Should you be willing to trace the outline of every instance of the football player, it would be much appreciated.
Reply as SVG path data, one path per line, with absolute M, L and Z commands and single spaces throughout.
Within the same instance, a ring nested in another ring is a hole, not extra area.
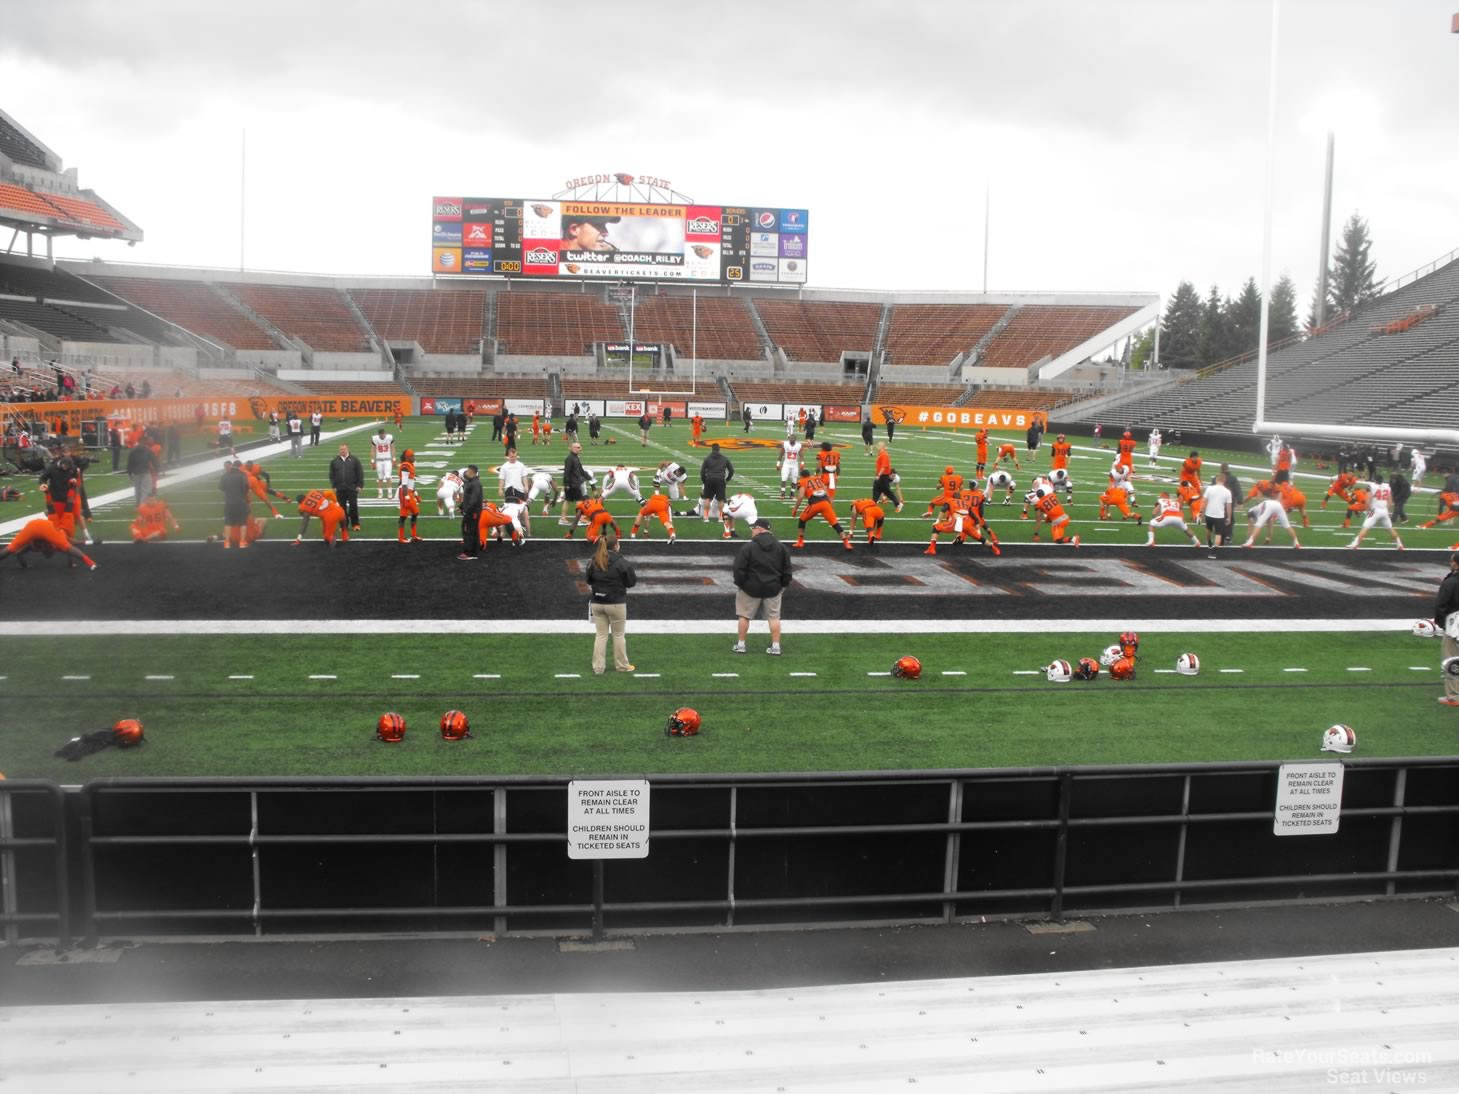
M 1188 482 L 1197 489 L 1198 493 L 1203 494 L 1203 484 L 1201 476 L 1201 471 L 1203 462 L 1200 457 L 1199 452 L 1192 450 L 1188 458 L 1182 462 L 1179 478 L 1181 482 Z
M 586 538 L 589 543 L 594 543 L 610 526 L 615 534 L 621 536 L 621 532 L 612 515 L 597 498 L 590 498 L 576 504 L 575 520 L 563 538 L 572 539 L 578 524 L 586 522 L 588 526 Z
M 1076 548 L 1080 546 L 1080 536 L 1070 533 L 1070 519 L 1061 506 L 1056 496 L 1051 489 L 1035 500 L 1035 507 L 1041 520 L 1050 526 L 1052 541 L 1057 544 L 1067 543 Z M 1034 536 L 1037 538 L 1037 525 Z
M 816 455 L 819 477 L 823 480 L 828 500 L 834 501 L 841 460 L 839 452 L 835 451 L 830 441 L 823 441 Z
M 1048 479 L 1053 489 L 1057 491 L 1062 489 L 1065 493 L 1065 500 L 1070 504 L 1074 503 L 1072 483 L 1068 470 L 1064 467 L 1055 467 L 1049 474 Z
M 542 512 L 543 517 L 550 515 L 551 507 L 559 501 L 560 493 L 554 476 L 549 472 L 539 470 L 529 473 L 527 481 L 528 488 L 526 499 L 528 505 L 539 498 L 544 498 Z
M 28 568 L 24 554 L 35 550 L 47 558 L 57 550 L 77 560 L 91 570 L 96 570 L 96 563 L 73 544 L 54 522 L 44 517 L 38 517 L 26 522 L 0 555 L 0 561 L 14 557 L 21 568 Z M 76 562 L 68 562 L 68 566 L 74 568 Z
M 1052 482 L 1046 476 L 1035 476 L 1031 482 L 1029 491 L 1024 497 L 1024 505 L 1020 519 L 1029 519 L 1030 507 L 1036 504 L 1038 500 L 1047 495 L 1052 494 L 1053 488 Z M 1036 528 L 1034 538 L 1039 538 Z
M 1397 549 L 1403 551 L 1404 547 L 1391 520 L 1392 490 L 1379 474 L 1376 479 L 1369 501 L 1369 507 L 1362 526 L 1348 548 L 1358 549 L 1370 528 L 1380 525 L 1388 530 Z
M 301 520 L 300 529 L 292 545 L 299 546 L 302 542 L 302 537 L 308 526 L 311 516 L 317 516 L 321 522 L 323 539 L 326 544 L 335 545 L 336 532 L 340 535 L 339 543 L 348 542 L 350 530 L 343 507 L 339 504 L 333 490 L 313 490 L 296 497 Z
M 248 482 L 249 490 L 268 507 L 273 518 L 282 518 L 282 514 L 270 501 L 270 496 L 287 500 L 287 495 L 272 489 L 270 476 L 263 468 L 252 461 L 248 461 L 241 466 Z
M 990 499 L 996 490 L 1001 489 L 1005 491 L 1001 504 L 1005 506 L 1010 505 L 1015 489 L 1015 481 L 1011 473 L 1000 468 L 991 472 L 987 477 L 984 489 L 985 496 Z
M 996 556 L 1001 554 L 998 538 L 984 518 L 985 495 L 975 486 L 962 491 L 949 507 L 948 513 L 935 524 L 927 547 L 923 553 L 936 556 L 936 546 L 940 534 L 951 534 L 956 536 L 956 543 L 961 544 L 969 537 L 984 543 Z
M 160 497 L 153 495 L 146 499 L 138 506 L 136 519 L 130 524 L 130 531 L 134 542 L 148 542 L 165 539 L 169 530 L 180 531 L 180 526 L 167 505 Z
M 1051 467 L 1055 469 L 1062 468 L 1067 468 L 1073 446 L 1066 439 L 1065 434 L 1060 433 L 1051 447 Z
M 861 518 L 866 534 L 868 548 L 873 546 L 884 536 L 885 511 L 870 498 L 855 500 L 851 505 L 853 528 L 852 534 L 854 538 L 854 523 L 857 518 Z
M 659 465 L 653 477 L 653 484 L 657 487 L 663 487 L 668 498 L 675 501 L 683 499 L 684 495 L 683 486 L 688 478 L 688 472 L 683 466 L 675 462 L 665 461 Z M 702 423 L 702 419 L 696 415 L 696 419 Z
M 776 465 L 780 473 L 780 497 L 783 501 L 787 496 L 787 484 L 791 493 L 797 489 L 802 463 L 802 443 L 796 436 L 792 427 L 787 429 L 787 436 L 780 444 L 777 451 Z M 787 426 L 791 427 L 792 423 L 787 418 Z
M 1134 517 L 1137 524 L 1143 523 L 1143 517 L 1137 510 L 1133 509 L 1134 503 L 1133 488 L 1127 483 L 1109 486 L 1099 497 L 1099 520 L 1106 520 L 1109 507 L 1113 507 L 1121 513 L 1123 521 Z
M 1136 447 L 1136 443 L 1131 430 L 1127 428 L 1123 432 L 1117 444 L 1118 451 L 1117 462 L 1132 470 L 1133 464 L 1133 454 Z
M 979 477 L 983 476 L 988 462 L 988 449 L 989 435 L 986 428 L 980 428 L 975 434 L 974 438 L 977 450 L 977 461 L 975 471 L 975 475 Z
M 382 425 L 375 436 L 371 437 L 371 447 L 377 483 L 377 494 L 380 499 L 387 498 L 387 490 L 393 482 L 392 466 L 394 461 L 395 448 L 393 435 L 387 433 L 386 427 Z
M 645 501 L 639 511 L 631 528 L 630 538 L 637 538 L 641 526 L 646 539 L 648 535 L 648 522 L 657 517 L 668 534 L 668 542 L 672 544 L 676 539 L 669 500 L 661 492 L 656 477 L 653 493 Z
M 640 506 L 644 503 L 639 484 L 637 472 L 621 464 L 606 471 L 600 497 L 605 499 L 616 493 L 622 492 L 631 495 Z
M 1320 509 L 1325 509 L 1329 500 L 1333 497 L 1337 497 L 1347 505 L 1352 503 L 1351 492 L 1357 483 L 1357 476 L 1352 472 L 1343 472 L 1332 479 L 1326 494 L 1320 505 Z
M 934 517 L 937 507 L 948 508 L 955 501 L 963 486 L 963 477 L 955 471 L 954 467 L 949 465 L 938 479 L 939 493 L 929 500 L 924 517 Z
M 1001 466 L 1005 459 L 1011 460 L 1016 470 L 1021 470 L 1021 466 L 1018 461 L 1016 449 L 1013 443 L 1004 443 L 999 445 L 995 464 Z
M 478 540 L 484 548 L 493 535 L 500 543 L 502 536 L 502 529 L 511 528 L 510 534 L 514 546 L 520 546 L 523 535 L 523 529 L 517 517 L 521 510 L 517 507 L 512 513 L 506 512 L 506 505 L 499 506 L 491 502 L 485 502 L 478 520 Z M 508 504 L 524 506 L 525 502 L 518 502 Z
M 397 491 L 398 513 L 398 542 L 403 543 L 407 542 L 405 535 L 405 524 L 408 518 L 410 524 L 410 542 L 423 542 L 417 531 L 417 524 L 419 513 L 419 502 L 415 476 L 414 455 L 412 450 L 406 449 L 402 455 Z
M 464 490 L 463 477 L 461 473 L 454 471 L 447 471 L 443 476 L 437 489 L 437 503 L 438 515 L 446 515 L 454 518 Z
M 1439 515 L 1433 520 L 1421 523 L 1419 528 L 1432 528 L 1439 524 L 1459 517 L 1459 494 L 1445 491 L 1439 494 Z
M 1201 547 L 1201 542 L 1190 530 L 1184 518 L 1181 502 L 1173 499 L 1167 491 L 1159 495 L 1156 508 L 1156 512 L 1148 526 L 1147 546 L 1155 546 L 1155 534 L 1157 530 L 1168 527 L 1175 528 L 1187 536 L 1193 546 Z
M 1191 511 L 1191 519 L 1194 524 L 1200 522 L 1204 499 L 1204 495 L 1202 491 L 1188 482 L 1181 482 L 1178 486 L 1176 496 L 1182 510 L 1188 506 Z
M 1109 483 L 1113 486 L 1120 486 L 1132 482 L 1132 469 L 1116 461 L 1111 467 L 1109 473 Z
M 748 527 L 752 527 L 759 516 L 754 498 L 746 493 L 737 493 L 729 497 L 722 508 L 722 513 L 724 530 L 721 537 L 725 539 L 734 538 L 733 524 L 736 519 L 743 520 Z
M 1310 528 L 1310 521 L 1306 509 L 1307 500 L 1305 494 L 1296 488 L 1292 481 L 1285 481 L 1278 484 L 1278 495 L 1284 507 L 1289 514 L 1296 513 L 1300 514 L 1303 528 Z
M 806 468 L 801 468 L 800 483 L 792 516 L 798 516 L 798 539 L 792 546 L 803 549 L 805 542 L 805 530 L 809 521 L 819 517 L 825 520 L 841 539 L 846 550 L 852 550 L 850 534 L 842 528 L 833 510 L 827 484 L 822 475 L 814 475 Z M 802 499 L 805 503 L 805 510 L 801 514 L 800 509 Z
M 1163 438 L 1161 432 L 1158 428 L 1153 428 L 1150 432 L 1147 440 L 1149 463 L 1150 468 L 1156 467 Z
M 1291 526 L 1275 486 L 1265 482 L 1265 489 L 1260 492 L 1260 498 L 1247 514 L 1249 535 L 1242 547 L 1249 548 L 1253 546 L 1258 532 L 1269 523 L 1274 521 L 1289 532 L 1294 549 L 1302 547 L 1295 532 Z
M 1350 526 L 1351 520 L 1355 517 L 1363 518 L 1368 511 L 1370 494 L 1365 484 L 1360 484 L 1354 488 L 1351 494 L 1351 499 L 1342 523 L 1342 527 L 1346 528 Z

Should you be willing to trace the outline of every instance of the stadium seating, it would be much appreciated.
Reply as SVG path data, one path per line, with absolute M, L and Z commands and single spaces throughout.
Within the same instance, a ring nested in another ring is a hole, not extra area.
M 626 378 L 609 380 L 597 379 L 580 379 L 569 377 L 562 380 L 563 392 L 582 397 L 613 399 L 634 397 Z M 683 392 L 691 390 L 688 376 L 680 378 L 671 373 L 656 377 L 636 371 L 633 388 L 640 392 L 658 389 L 668 392 Z M 700 378 L 694 390 L 697 396 L 718 401 L 722 395 L 716 381 Z
M 487 294 L 484 290 L 451 291 L 391 289 L 387 290 L 350 290 L 350 295 L 380 336 L 388 341 L 415 341 L 428 353 L 465 355 L 479 353 L 485 333 Z
M 238 349 L 269 350 L 277 348 L 267 332 L 225 301 L 209 286 L 202 282 L 141 278 L 98 277 L 91 279 L 108 291 L 182 327 L 213 340 Z
M 598 295 L 511 291 L 498 294 L 497 340 L 499 353 L 522 355 L 560 355 L 581 356 L 590 354 L 594 342 L 623 342 L 626 337 L 618 312 Z
M 799 362 L 823 362 L 840 363 L 844 351 L 869 351 L 873 350 L 883 305 L 874 303 L 754 298 L 753 303 L 773 342 L 783 350 L 789 359 Z
M 477 399 L 492 398 L 523 398 L 546 399 L 551 397 L 550 385 L 546 377 L 536 378 L 464 377 L 458 379 L 450 378 L 414 379 L 411 384 L 421 396 L 456 397 Z
M 981 367 L 1025 368 L 1050 357 L 1057 357 L 1138 310 L 1132 306 L 1081 306 L 1031 305 L 1018 309 L 1004 328 L 992 340 L 977 363 Z
M 120 341 L 117 337 L 98 325 L 67 310 L 30 301 L 17 300 L 0 297 L 0 319 L 15 320 L 64 340 L 84 342 L 113 343 Z
M 742 403 L 761 403 L 786 402 L 812 404 L 859 405 L 862 401 L 865 389 L 861 383 L 849 384 L 813 383 L 798 384 L 751 381 L 737 381 L 732 384 L 736 398 Z
M 209 398 L 221 396 L 244 396 L 293 394 L 289 389 L 258 376 L 247 379 L 237 378 L 200 378 L 181 373 L 162 370 L 130 370 L 112 370 L 95 373 L 92 383 L 104 397 L 114 385 L 124 388 L 130 382 L 139 393 L 144 383 L 151 385 L 150 398 Z
M 0 209 L 7 209 L 27 214 L 63 220 L 64 215 L 60 210 L 29 190 L 6 183 L 0 183 Z
M 99 205 L 81 198 L 47 192 L 45 196 L 47 202 L 57 207 L 67 219 L 82 224 L 114 231 L 123 231 L 125 226 Z
M 225 287 L 259 315 L 291 337 L 297 338 L 316 351 L 337 352 L 370 352 L 369 339 L 352 312 L 336 290 L 324 288 L 233 283 Z
M 876 392 L 876 401 L 909 405 L 949 406 L 966 393 L 967 389 L 965 385 L 900 384 L 892 383 L 879 383 Z
M 0 153 L 18 163 L 42 169 L 50 169 L 43 151 L 20 130 L 9 122 L 6 118 L 0 116 Z
M 1007 305 L 967 304 L 895 305 L 892 310 L 883 365 L 947 365 L 959 354 L 971 350 L 1008 311 Z
M 1036 410 L 1047 410 L 1066 402 L 1075 397 L 1073 392 L 1038 389 L 1018 389 L 1014 390 L 980 390 L 960 405 L 970 407 L 999 407 Z
M 674 344 L 680 358 L 687 358 L 695 351 L 700 358 L 743 360 L 763 359 L 760 338 L 743 300 L 704 296 L 697 300 L 697 351 L 695 344 L 696 302 L 685 296 L 645 295 L 638 298 L 634 319 L 636 340 Z
M 293 383 L 309 392 L 323 394 L 374 395 L 399 396 L 409 394 L 401 385 L 391 380 L 365 381 L 310 380 L 300 380 Z

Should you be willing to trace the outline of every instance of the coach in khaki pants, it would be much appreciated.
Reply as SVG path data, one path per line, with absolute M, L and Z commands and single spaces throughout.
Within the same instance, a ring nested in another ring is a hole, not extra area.
M 1434 622 L 1442 634 L 1442 652 L 1446 666 L 1443 675 L 1445 694 L 1437 701 L 1445 706 L 1459 707 L 1459 675 L 1450 674 L 1449 668 L 1459 668 L 1459 662 L 1452 666 L 1447 665 L 1451 658 L 1459 658 L 1459 551 L 1451 555 L 1449 570 L 1442 583 L 1437 595 L 1434 611 Z
M 781 655 L 781 602 L 784 589 L 790 585 L 792 578 L 792 565 L 788 549 L 770 533 L 770 520 L 759 517 L 751 526 L 752 539 L 738 551 L 733 572 L 736 588 L 737 640 L 731 651 L 745 654 L 750 619 L 767 619 L 772 645 L 765 651 L 771 655 Z
M 595 626 L 592 666 L 594 673 L 601 674 L 606 671 L 606 647 L 610 632 L 612 637 L 615 669 L 621 672 L 632 672 L 636 667 L 628 661 L 625 634 L 627 589 L 636 585 L 636 576 L 632 568 L 617 551 L 618 541 L 617 535 L 610 531 L 600 536 L 595 552 L 588 568 L 587 577 L 592 593 L 590 612 Z

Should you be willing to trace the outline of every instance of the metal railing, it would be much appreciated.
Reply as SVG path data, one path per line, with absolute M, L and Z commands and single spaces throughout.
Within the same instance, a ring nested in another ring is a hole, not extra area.
M 23 933 L 22 928 L 40 924 L 54 924 L 55 932 L 40 937 L 54 937 L 62 948 L 69 947 L 72 939 L 71 905 L 68 845 L 63 792 L 57 785 L 42 780 L 0 779 L 0 930 L 6 943 L 13 945 L 27 937 L 36 937 L 35 932 Z M 17 854 L 34 848 L 51 849 L 53 869 L 50 879 L 53 886 L 53 907 L 43 911 L 21 911 L 23 892 Z M 24 795 L 44 796 L 50 799 L 51 835 L 17 836 L 15 798 Z

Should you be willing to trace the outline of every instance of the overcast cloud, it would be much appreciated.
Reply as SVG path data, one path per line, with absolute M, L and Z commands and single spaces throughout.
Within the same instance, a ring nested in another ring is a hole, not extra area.
M 429 266 L 429 200 L 434 193 L 541 198 L 579 174 L 620 171 L 659 176 L 702 202 L 804 206 L 811 210 L 810 270 L 814 286 L 978 290 L 982 284 L 984 185 L 992 187 L 991 290 L 1171 291 L 1183 276 L 1231 293 L 1259 270 L 1270 6 L 1265 0 L 1085 2 L 626 2 L 202 3 L 179 0 L 9 0 L 0 47 L 6 79 L 3 107 L 147 232 L 138 247 L 70 240 L 57 245 L 64 256 L 235 268 L 239 263 L 240 131 L 248 130 L 246 259 L 249 268 L 425 276 Z M 1353 210 L 1370 220 L 1380 277 L 1399 274 L 1459 247 L 1459 37 L 1448 30 L 1458 0 L 1283 0 L 1280 21 L 1274 274 L 1291 273 L 1305 302 L 1316 273 L 1325 129 L 1338 133 L 1333 232 Z

